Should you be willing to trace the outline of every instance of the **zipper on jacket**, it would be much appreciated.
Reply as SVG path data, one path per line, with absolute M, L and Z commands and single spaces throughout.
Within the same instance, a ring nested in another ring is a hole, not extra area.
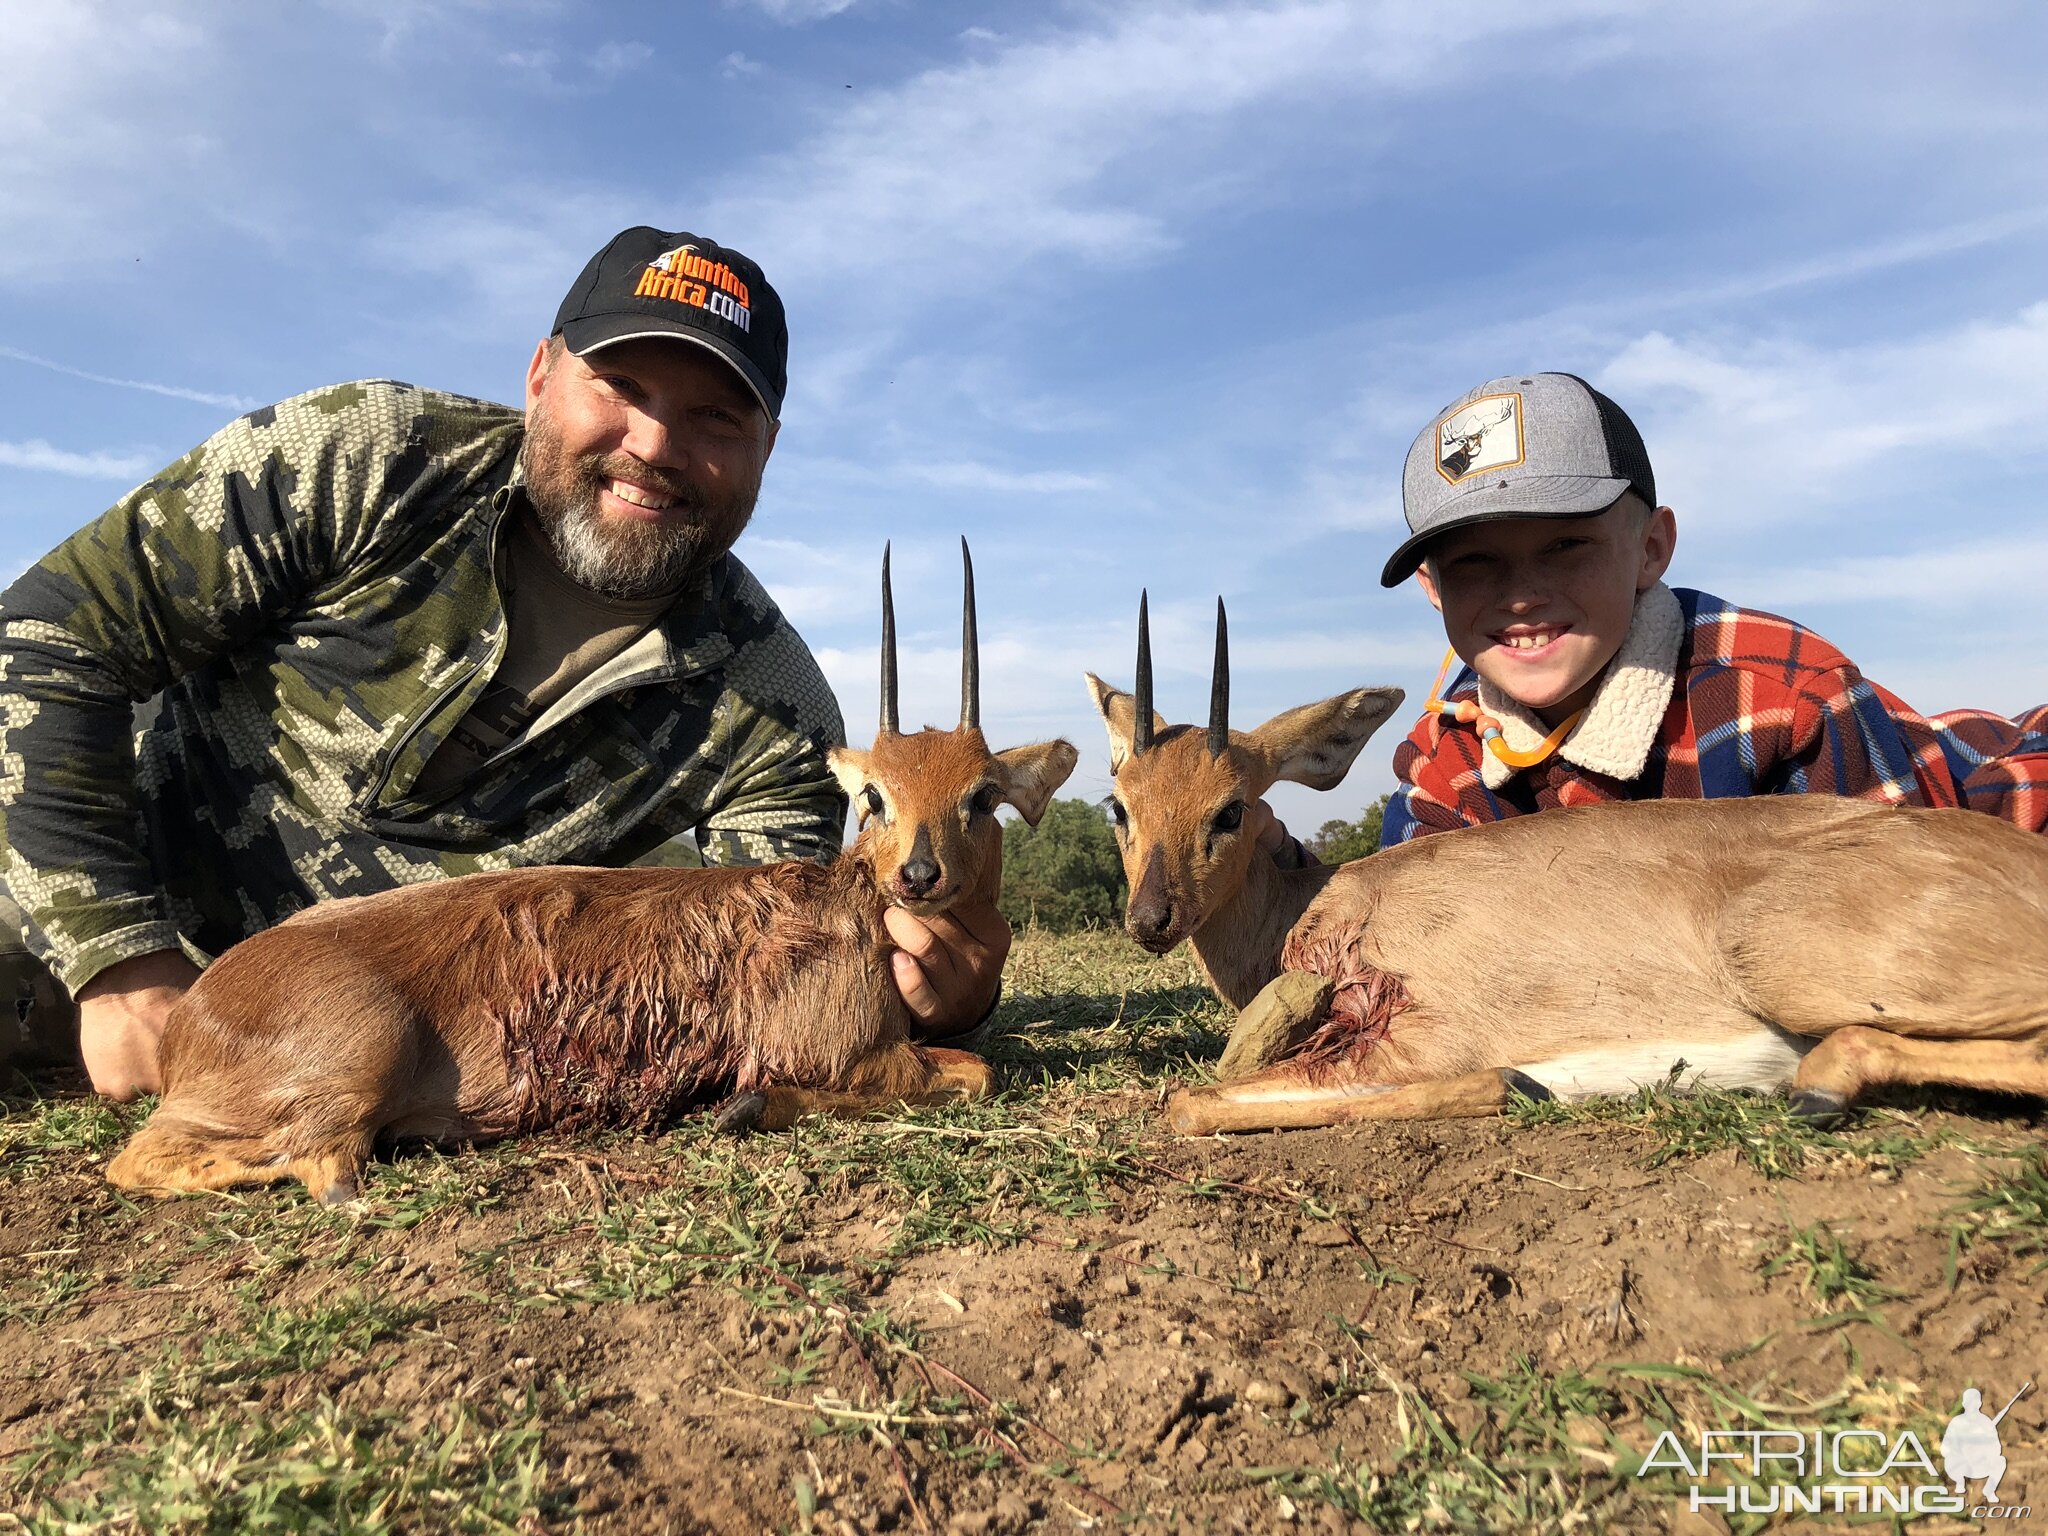
M 400 760 L 413 740 L 487 664 L 494 667 L 502 658 L 509 641 L 505 596 L 499 581 L 498 564 L 501 542 L 514 499 L 505 493 L 513 488 L 508 486 L 493 494 L 493 501 L 500 501 L 490 533 L 488 558 L 492 591 L 498 606 L 498 632 L 490 655 L 456 677 L 406 729 L 385 755 L 385 766 L 359 809 L 366 815 L 375 817 L 397 808 L 383 805 L 383 797 Z M 409 804 L 410 800 L 400 800 L 397 805 Z

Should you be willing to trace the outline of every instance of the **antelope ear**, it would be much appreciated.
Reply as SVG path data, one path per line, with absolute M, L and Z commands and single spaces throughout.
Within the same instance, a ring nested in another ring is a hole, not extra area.
M 1010 749 L 994 755 L 1000 770 L 1005 798 L 1031 827 L 1038 824 L 1055 792 L 1068 778 L 1078 761 L 1078 750 L 1064 739 Z
M 1368 739 L 1399 707 L 1406 695 L 1397 687 L 1359 689 L 1281 713 L 1242 738 L 1262 762 L 1269 784 L 1283 779 L 1321 790 L 1333 788 L 1342 780 Z
M 865 824 L 868 814 L 862 804 L 861 792 L 869 782 L 870 754 L 853 749 L 834 747 L 828 753 L 828 765 L 846 795 L 853 805 L 861 824 Z
M 1135 730 L 1136 706 L 1133 695 L 1113 688 L 1093 673 L 1085 673 L 1085 677 L 1095 704 L 1105 723 L 1110 741 L 1112 774 L 1118 772 L 1128 757 Z M 1154 737 L 1167 729 L 1167 722 L 1155 710 L 1153 718 Z

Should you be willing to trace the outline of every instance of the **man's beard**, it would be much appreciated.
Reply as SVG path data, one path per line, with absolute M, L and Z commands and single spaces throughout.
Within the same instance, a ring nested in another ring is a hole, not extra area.
M 526 490 L 562 571 L 580 586 L 613 599 L 636 600 L 676 591 L 728 550 L 749 523 L 759 486 L 708 498 L 630 455 L 585 455 L 571 460 L 545 408 L 537 405 L 530 414 L 523 454 Z M 614 478 L 674 500 L 657 523 L 606 518 L 599 510 L 599 493 Z

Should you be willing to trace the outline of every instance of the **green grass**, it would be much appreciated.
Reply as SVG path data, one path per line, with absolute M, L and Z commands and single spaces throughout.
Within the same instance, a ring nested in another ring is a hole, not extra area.
M 1801 1292 L 1813 1298 L 1823 1312 L 1868 1308 L 1884 1300 L 1895 1299 L 1899 1293 L 1878 1283 L 1869 1268 L 1846 1248 L 1842 1238 L 1823 1220 L 1807 1228 L 1791 1227 L 1787 1246 L 1761 1263 L 1760 1272 L 1767 1277 L 1788 1275 L 1795 1279 Z
M 2042 1256 L 2032 1269 L 2036 1272 L 2048 1267 L 2048 1150 L 2038 1146 L 2008 1151 L 2009 1163 L 1987 1175 L 1978 1188 L 1947 1215 L 1946 1227 L 1949 1245 L 1948 1279 L 1952 1288 L 1955 1283 L 1959 1256 L 1968 1250 L 1983 1248 L 2002 1250 L 2014 1257 Z
M 76 1310 L 84 1296 L 100 1283 L 101 1274 L 87 1266 L 53 1261 L 14 1271 L 0 1287 L 0 1324 L 17 1322 L 40 1328 Z
M 16 1183 L 45 1176 L 61 1165 L 77 1161 L 81 1155 L 102 1160 L 111 1154 L 144 1119 L 154 1099 L 130 1105 L 116 1105 L 95 1097 L 50 1099 L 30 1090 L 0 1098 L 0 1183 Z
M 878 1271 L 910 1255 L 944 1248 L 1013 1246 L 1048 1218 L 1085 1216 L 1109 1210 L 1145 1173 L 1137 1162 L 1146 1128 L 1143 1119 L 1044 1117 L 1033 1101 L 1007 1097 L 878 1121 L 807 1123 L 777 1137 L 734 1140 L 697 1121 L 664 1138 L 658 1188 L 614 1201 L 598 1212 L 564 1207 L 501 1243 L 469 1255 L 471 1270 L 523 1304 L 653 1299 L 703 1279 L 733 1283 L 786 1246 L 801 1242 L 826 1216 L 876 1220 L 885 1231 L 870 1261 Z
M 1462 1415 L 1369 1359 L 1354 1395 L 1371 1395 L 1394 1421 L 1398 1443 L 1370 1461 L 1339 1453 L 1326 1466 L 1246 1468 L 1240 1474 L 1294 1500 L 1327 1503 L 1372 1529 L 1537 1532 L 1593 1531 L 1624 1520 L 1661 1528 L 1690 1484 L 1663 1464 L 1642 1475 L 1642 1464 L 1662 1431 L 1673 1430 L 1691 1447 L 1705 1429 L 1794 1428 L 1916 1429 L 1926 1444 L 1942 1422 L 1916 1405 L 1910 1386 L 1865 1380 L 1853 1352 L 1844 1351 L 1849 1368 L 1838 1390 L 1818 1400 L 1778 1400 L 1765 1381 L 1739 1385 L 1704 1367 L 1613 1360 L 1582 1368 L 1547 1369 L 1523 1357 L 1499 1373 L 1462 1372 L 1470 1397 Z M 1734 1530 L 1762 1531 L 1767 1518 L 1736 1516 Z
M 916 1329 L 871 1299 L 890 1275 L 921 1256 L 1043 1242 L 1074 1250 L 1167 1187 L 1214 1202 L 1223 1221 L 1255 1207 L 1374 1233 L 1387 1223 L 1362 1194 L 1292 1178 L 1286 1157 L 1235 1182 L 1176 1157 L 1156 1110 L 1171 1080 L 1207 1077 L 1230 1024 L 1184 953 L 1154 960 L 1118 934 L 1023 935 L 1013 951 L 993 1049 L 1005 1090 L 988 1101 L 737 1139 L 692 1119 L 662 1136 L 539 1137 L 463 1154 L 410 1151 L 374 1165 L 359 1202 L 330 1210 L 294 1187 L 154 1205 L 90 1182 L 147 1108 L 17 1094 L 0 1117 L 0 1183 L 80 1175 L 78 1206 L 0 1277 L 0 1326 L 79 1334 L 83 1400 L 47 1411 L 26 1452 L 0 1471 L 0 1532 L 499 1531 L 557 1528 L 571 1494 L 549 1470 L 547 1434 L 581 1412 L 567 1386 L 386 1403 L 372 1385 L 388 1361 L 462 1352 L 434 1331 L 447 1309 L 529 1330 L 580 1311 L 714 1289 L 773 1326 L 775 1349 L 745 1357 L 718 1390 L 772 1399 L 816 1436 L 969 1470 L 1024 1469 L 1060 1499 L 1081 1499 L 1100 1448 L 1055 1442 L 1014 1403 L 989 1400 L 950 1373 Z M 1322 1465 L 1240 1469 L 1277 1498 L 1328 1503 L 1347 1516 L 1383 1529 L 1576 1530 L 1668 1514 L 1676 1485 L 1629 1475 L 1658 1427 L 1907 1422 L 1906 1388 L 1863 1382 L 1851 1362 L 1842 1390 L 1817 1403 L 1780 1403 L 1746 1350 L 1704 1367 L 1663 1362 L 1531 1363 L 1463 1377 L 1469 1393 L 1445 1402 L 1376 1361 L 1369 1332 L 1337 1320 L 1350 1355 L 1288 1417 L 1327 1440 L 1337 1410 L 1356 1397 L 1391 1444 L 1369 1456 L 1337 1449 Z M 1511 1125 L 1585 1125 L 1650 1167 L 1730 1154 L 1769 1178 L 1903 1164 L 1962 1137 L 1881 1108 L 1829 1131 L 1793 1119 L 1783 1101 L 1736 1094 L 1649 1092 L 1592 1105 L 1517 1104 Z M 2048 1168 L 2039 1149 L 1970 1148 L 2010 1158 L 1946 1218 L 1953 1253 L 2048 1255 Z M 1819 1222 L 1757 1259 L 1764 1276 L 1800 1286 L 1830 1329 L 1890 1295 L 1841 1236 Z M 1389 1308 L 1439 1301 L 1443 1282 L 1411 1253 L 1358 1248 L 1358 1288 Z M 132 1348 L 100 1306 L 150 1299 L 157 1328 Z M 435 1254 L 434 1314 L 394 1276 L 424 1250 Z M 1227 1253 L 1212 1276 L 1217 1307 L 1266 1280 L 1232 1275 Z
M 1844 1160 L 1876 1168 L 1901 1169 L 1945 1144 L 1994 1153 L 2002 1147 L 1982 1146 L 1952 1130 L 1926 1131 L 1915 1116 L 1891 1109 L 1855 1110 L 1846 1125 L 1826 1129 L 1795 1115 L 1787 1098 L 1711 1088 L 1673 1091 L 1676 1083 L 1643 1088 L 1631 1095 L 1571 1103 L 1515 1097 L 1505 1115 L 1513 1126 L 1600 1125 L 1635 1133 L 1642 1165 L 1650 1169 L 1730 1151 L 1767 1179 L 1792 1178 Z
M 339 1402 L 333 1388 L 377 1364 L 378 1349 L 417 1329 L 427 1310 L 351 1290 L 296 1309 L 267 1304 L 247 1288 L 237 1318 L 202 1321 L 151 1364 L 119 1384 L 87 1417 L 45 1429 L 4 1474 L 17 1502 L 19 1529 L 45 1536 L 114 1529 L 196 1536 L 252 1531 L 289 1531 L 361 1536 L 419 1529 L 509 1533 L 532 1512 L 550 1513 L 562 1503 L 548 1488 L 540 1437 L 548 1409 L 564 1395 L 530 1388 L 514 1397 L 391 1407 Z M 318 1387 L 274 1399 L 262 1391 L 266 1382 L 311 1378 Z
M 328 1398 L 286 1413 L 251 1414 L 233 1405 L 179 1396 L 176 1383 L 146 1376 L 88 1432 L 46 1435 L 15 1467 L 17 1494 L 37 1500 L 20 1518 L 19 1529 L 40 1536 L 127 1529 L 191 1536 L 267 1531 L 369 1536 L 412 1530 L 513 1533 L 532 1512 L 555 1513 L 563 1502 L 550 1494 L 540 1444 L 546 1401 L 531 1390 L 509 1409 L 496 1404 L 449 1404 L 426 1426 L 390 1409 L 345 1410 Z M 70 1491 L 89 1476 L 91 1491 Z

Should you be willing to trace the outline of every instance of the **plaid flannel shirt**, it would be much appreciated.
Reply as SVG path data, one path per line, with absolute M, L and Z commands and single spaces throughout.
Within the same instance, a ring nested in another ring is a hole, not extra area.
M 1475 726 L 1427 712 L 1394 754 L 1399 786 L 1384 815 L 1382 847 L 1424 835 L 1564 805 L 1656 798 L 1717 798 L 1786 793 L 1828 793 L 1916 806 L 1969 808 L 2004 817 L 2029 830 L 2048 831 L 2048 705 L 2011 719 L 1969 709 L 1926 718 L 1868 679 L 1826 641 L 1791 620 L 1735 606 L 1701 591 L 1674 589 L 1682 620 L 1673 687 L 1641 772 L 1627 779 L 1605 776 L 1556 755 L 1489 788 L 1483 777 L 1486 753 Z M 1478 678 L 1466 667 L 1443 694 L 1447 701 L 1479 698 Z

